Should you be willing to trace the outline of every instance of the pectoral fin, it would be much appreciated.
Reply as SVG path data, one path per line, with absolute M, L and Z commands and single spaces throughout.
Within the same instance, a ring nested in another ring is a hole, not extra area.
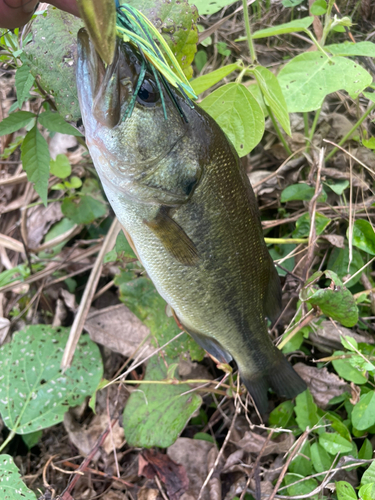
M 198 252 L 193 242 L 179 225 L 169 216 L 167 207 L 162 207 L 157 214 L 155 218 L 150 221 L 143 221 L 154 233 L 160 240 L 167 251 L 177 260 L 184 265 L 190 266 L 194 265 L 198 262 L 199 258 Z
M 198 344 L 205 350 L 220 362 L 223 363 L 229 363 L 233 359 L 231 355 L 214 339 L 203 334 L 192 331 L 185 328 L 185 329 Z

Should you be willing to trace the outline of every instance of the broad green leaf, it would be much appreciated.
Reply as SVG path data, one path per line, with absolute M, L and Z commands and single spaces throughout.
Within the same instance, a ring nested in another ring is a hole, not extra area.
M 319 50 L 314 52 L 306 52 L 292 59 L 279 73 L 278 78 L 281 88 L 286 100 L 289 112 L 306 112 L 316 110 L 320 108 L 325 97 L 329 94 L 340 90 L 344 90 L 348 92 L 352 98 L 356 98 L 360 93 L 364 89 L 372 83 L 372 77 L 366 70 L 354 61 L 338 56 L 333 56 L 330 60 L 323 54 Z
M 373 150 L 375 150 L 375 137 L 371 137 L 367 140 L 368 139 L 362 139 L 362 144 L 367 148 Z
M 362 92 L 365 97 L 370 100 L 370 101 L 375 103 L 375 92 L 364 92 L 366 91 Z
M 328 433 L 326 432 L 319 435 L 319 443 L 329 454 L 334 455 L 338 453 L 346 453 L 352 451 L 352 444 L 347 440 L 341 436 L 337 433 Z
M 268 423 L 271 427 L 286 428 L 287 425 L 293 414 L 294 404 L 290 401 L 285 401 L 277 406 L 270 414 Z
M 81 187 L 82 186 L 82 182 L 80 178 L 76 176 L 72 176 L 69 181 L 67 180 L 65 181 L 63 186 L 67 187 L 69 189 L 77 189 Z
M 65 134 L 76 136 L 83 136 L 79 131 L 64 120 L 60 114 L 55 112 L 49 111 L 45 111 L 38 116 L 38 122 L 50 131 Z
M 320 409 L 319 408 L 318 413 L 324 420 L 325 420 L 330 422 L 330 426 L 342 436 L 350 442 L 352 440 L 350 432 L 348 428 L 342 421 L 334 412 L 324 411 Z
M 71 121 L 77 121 L 81 115 L 79 107 L 76 85 L 74 59 L 76 52 L 78 30 L 83 26 L 83 21 L 58 9 L 49 7 L 45 16 L 38 16 L 31 25 L 32 33 L 32 42 L 23 47 L 33 75 L 38 77 L 39 85 L 47 92 L 53 95 L 57 109 L 64 119 Z
M 67 232 L 75 226 L 76 223 L 65 217 L 53 225 L 44 238 L 45 243 Z M 39 253 L 38 256 L 41 259 L 50 259 L 56 256 L 62 249 L 66 245 L 69 240 L 68 239 L 58 244 L 54 247 Z
M 61 209 L 64 215 L 73 221 L 77 224 L 89 224 L 93 222 L 97 219 L 105 216 L 107 212 L 107 208 L 106 205 L 89 195 L 85 195 L 81 196 L 72 196 L 64 199 L 61 205 Z
M 359 42 L 355 43 L 346 41 L 344 43 L 328 45 L 324 47 L 326 51 L 334 55 L 343 56 L 354 56 L 375 57 L 375 43 L 368 41 Z
M 0 136 L 7 135 L 12 133 L 26 126 L 37 116 L 33 113 L 25 111 L 18 111 L 13 113 L 12 113 L 6 118 L 0 122 Z
M 15 81 L 17 96 L 18 107 L 21 108 L 23 104 L 28 97 L 34 82 L 34 76 L 31 74 L 29 66 L 26 63 L 16 69 Z
M 197 7 L 200 16 L 212 15 L 220 10 L 224 7 L 232 4 L 236 0 L 214 0 L 210 1 L 204 0 L 194 0 L 193 4 Z
M 373 461 L 368 468 L 364 473 L 361 480 L 361 486 L 367 485 L 368 484 L 372 484 L 372 488 L 370 493 L 371 497 L 370 495 L 371 500 L 375 499 L 375 461 Z M 368 494 L 367 490 L 365 494 Z
M 333 459 L 320 444 L 315 442 L 311 446 L 311 451 L 310 449 L 312 463 L 315 470 L 319 473 L 323 473 L 327 472 L 330 468 L 332 464 Z M 319 478 L 323 479 L 324 475 Z
M 197 432 L 194 436 L 193 439 L 196 439 L 205 441 L 210 442 L 214 444 L 216 444 L 216 442 L 212 435 L 205 433 L 201 432 Z
M 317 0 L 311 5 L 310 9 L 310 13 L 315 16 L 319 16 L 324 15 L 327 11 L 327 4 L 326 0 Z
M 293 238 L 299 238 L 308 237 L 310 233 L 311 222 L 310 221 L 310 214 L 306 211 L 302 216 L 297 219 L 296 223 L 296 227 L 292 234 Z M 319 235 L 323 233 L 325 229 L 330 223 L 332 220 L 319 212 L 316 212 L 315 217 L 315 225 L 316 235 Z
M 262 66 L 256 66 L 252 71 L 252 73 L 255 77 L 261 90 L 267 104 L 286 133 L 291 137 L 290 121 L 286 102 L 278 81 L 275 75 L 268 69 Z
M 41 439 L 43 433 L 42 430 L 41 430 L 26 434 L 22 435 L 22 439 L 30 451 Z
M 55 160 L 51 159 L 50 162 L 50 173 L 55 176 L 59 178 L 64 179 L 70 175 L 71 173 L 71 166 L 67 157 L 65 154 L 61 154 L 57 155 Z
M 362 500 L 374 500 L 375 490 L 375 482 L 373 483 L 369 483 L 362 486 L 359 490 L 359 498 Z
M 148 0 L 121 0 L 120 3 L 128 3 L 142 12 L 154 25 L 161 33 L 172 51 L 186 76 L 189 80 L 193 75 L 193 71 L 191 66 L 197 49 L 198 35 L 196 24 L 198 17 L 198 13 L 194 6 L 196 2 L 188 2 L 188 0 L 155 0 L 151 2 Z
M 207 53 L 205 50 L 198 50 L 194 58 L 194 63 L 199 74 L 202 71 L 208 60 Z M 196 95 L 197 94 L 199 92 L 195 91 Z M 191 84 L 192 86 L 193 82 L 192 80 Z
M 166 303 L 162 297 L 158 294 L 153 284 L 149 278 L 143 277 L 135 278 L 134 273 L 128 270 L 124 270 L 115 277 L 115 284 L 119 287 L 120 299 L 150 330 L 152 334 L 155 338 L 159 347 L 171 340 L 181 332 L 173 317 L 166 316 Z M 174 342 L 165 347 L 165 353 L 172 359 L 180 356 L 181 353 L 189 350 L 192 358 L 201 361 L 204 356 L 204 352 L 186 332 Z
M 308 303 L 314 307 L 317 306 L 321 309 L 322 313 L 340 322 L 343 326 L 352 327 L 358 322 L 358 309 L 353 296 L 350 291 L 346 288 L 336 274 L 333 271 L 327 270 L 323 272 L 319 271 L 313 274 L 306 282 L 300 293 L 300 299 Z M 313 284 L 318 281 L 324 275 L 332 281 L 331 286 L 322 289 Z
M 207 74 L 201 76 L 195 79 L 190 83 L 194 91 L 197 95 L 203 92 L 211 87 L 220 81 L 226 76 L 238 69 L 238 64 L 235 63 L 223 66 L 218 69 Z
M 375 391 L 371 391 L 366 394 L 362 395 L 359 402 L 354 406 L 352 414 L 352 422 L 354 427 L 359 430 L 365 430 L 369 428 L 375 424 Z
M 283 203 L 290 201 L 295 201 L 299 200 L 303 201 L 307 201 L 311 200 L 315 193 L 315 188 L 305 183 L 297 183 L 299 184 L 294 184 L 287 187 L 282 191 L 280 201 Z M 324 202 L 327 198 L 327 194 L 323 190 L 317 201 L 319 202 Z
M 128 241 L 125 236 L 123 231 L 121 230 L 118 235 L 116 240 L 115 249 L 118 254 L 122 253 L 125 257 L 133 259 L 137 259 L 137 258 Z
M 264 129 L 264 116 L 258 103 L 243 85 L 235 83 L 231 83 L 221 87 L 213 92 L 200 103 L 201 107 L 213 117 L 221 127 L 231 141 L 240 157 L 247 155 L 260 141 L 263 135 Z
M 288 471 L 289 472 L 302 475 L 304 477 L 308 476 L 312 474 L 313 470 L 310 451 L 310 443 L 307 441 L 299 452 L 292 461 L 289 466 Z
M 361 385 L 367 383 L 367 378 L 357 369 L 350 364 L 349 358 L 345 358 L 343 359 L 338 359 L 332 360 L 333 367 L 339 376 L 347 380 L 356 384 Z M 332 356 L 342 356 L 348 354 L 343 351 L 335 351 Z
M 290 22 L 278 25 L 273 27 L 260 30 L 253 33 L 253 38 L 256 39 L 290 33 L 303 31 L 307 29 L 313 22 L 314 18 L 311 16 L 307 17 L 300 19 L 294 20 Z
M 338 195 L 342 195 L 345 190 L 349 187 L 349 182 L 348 180 L 338 181 L 333 181 L 332 179 L 328 179 L 323 185 L 327 186 Z
M 298 333 L 293 336 L 284 346 L 282 349 L 282 353 L 286 354 L 297 351 L 301 346 L 303 344 L 304 338 L 303 329 L 301 329 Z M 283 335 L 283 340 L 287 337 L 290 332 L 288 334 L 286 331 Z
M 260 106 L 265 117 L 267 117 L 269 114 L 264 101 L 263 95 L 259 86 L 257 82 L 254 79 L 254 82 L 247 86 L 247 89 L 253 96 L 257 101 Z
M 46 141 L 39 131 L 36 124 L 26 135 L 21 147 L 21 158 L 23 168 L 27 174 L 28 180 L 33 183 L 36 190 L 44 204 L 47 204 L 48 181 L 49 175 L 49 165 L 50 157 L 48 145 Z
M 339 481 L 335 483 L 336 487 L 337 499 L 340 500 L 357 500 L 357 496 L 353 487 L 351 484 L 345 481 Z
M 0 497 L 5 500 L 36 500 L 36 495 L 30 490 L 27 487 L 22 481 L 19 470 L 15 464 L 12 457 L 3 453 L 0 457 Z
M 358 458 L 364 460 L 369 460 L 373 458 L 373 450 L 371 442 L 366 438 L 363 442 L 358 454 Z
M 288 487 L 287 488 L 288 495 L 293 496 L 291 497 L 298 496 L 302 496 L 307 495 L 313 491 L 317 488 L 318 484 L 316 480 L 312 478 L 306 480 L 305 477 L 299 474 L 287 473 L 284 479 L 285 483 Z M 314 500 L 318 500 L 318 494 L 312 496 L 308 496 L 309 499 Z M 302 480 L 295 485 L 289 486 L 297 481 Z
M 296 397 L 296 404 L 295 408 L 296 420 L 299 427 L 302 431 L 305 431 L 307 427 L 312 428 L 318 423 L 319 419 L 317 412 L 317 406 L 314 402 L 313 398 L 309 390 L 307 389 Z
M 364 262 L 361 255 L 359 251 L 354 248 L 352 254 L 352 260 L 349 267 L 349 251 L 348 247 L 342 248 L 334 248 L 328 261 L 327 267 L 338 275 L 341 280 L 349 274 L 353 275 L 360 269 L 364 266 Z M 361 277 L 361 272 L 357 276 L 350 280 L 348 286 L 353 286 L 359 281 Z
M 30 270 L 28 265 L 24 264 L 21 264 L 15 267 L 4 271 L 0 273 L 0 287 L 4 286 L 14 281 L 19 280 L 23 280 L 27 278 L 30 274 Z
M 282 0 L 281 2 L 284 7 L 292 7 L 292 8 L 297 6 L 301 4 L 304 0 Z
M 375 233 L 373 227 L 367 220 L 359 219 L 355 221 L 353 228 L 353 245 L 370 254 L 375 256 Z
M 341 337 L 341 342 L 345 349 L 355 352 L 358 350 L 358 344 L 356 340 L 354 338 L 347 335 L 343 335 L 345 336 Z
M 124 433 L 128 443 L 131 446 L 151 448 L 155 446 L 165 448 L 171 446 L 179 436 L 193 413 L 200 407 L 202 400 L 196 393 L 182 394 L 190 390 L 190 386 L 186 384 L 142 384 L 131 395 L 127 402 L 123 416 Z M 167 371 L 164 360 L 155 356 L 149 361 L 144 380 L 161 381 L 166 379 Z
M 87 396 L 94 392 L 103 372 L 101 357 L 97 345 L 90 340 L 88 336 L 82 336 L 79 341 L 71 367 L 62 373 L 60 367 L 62 357 L 69 333 L 69 328 L 56 328 L 46 325 L 32 325 L 25 328 L 14 335 L 11 343 L 7 344 L 0 348 L 0 412 L 5 425 L 10 429 L 14 429 L 19 434 L 25 434 L 49 427 L 62 421 L 65 414 L 69 407 L 81 404 Z
M 116 44 L 116 5 L 113 1 L 93 0 L 77 0 L 80 16 L 84 20 L 86 28 L 95 47 L 102 60 L 107 64 L 111 64 L 113 60 Z

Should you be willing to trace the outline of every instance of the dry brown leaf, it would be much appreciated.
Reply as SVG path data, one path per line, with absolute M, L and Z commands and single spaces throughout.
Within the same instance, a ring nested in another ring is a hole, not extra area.
M 27 230 L 27 243 L 29 248 L 33 249 L 38 247 L 51 226 L 62 219 L 63 215 L 61 211 L 61 204 L 57 202 L 55 203 L 51 203 L 46 207 L 40 205 L 30 208 L 27 213 L 27 220 L 26 224 Z
M 0 318 L 0 346 L 3 344 L 6 338 L 10 328 L 10 322 L 7 318 L 1 317 Z
M 282 434 L 275 440 L 269 441 L 261 455 L 265 456 L 272 454 L 283 454 L 289 451 L 295 440 L 295 437 L 290 433 L 286 434 Z M 236 445 L 248 452 L 251 453 L 259 454 L 262 449 L 265 442 L 267 438 L 260 435 L 256 433 L 251 431 L 247 431 L 244 436 Z
M 224 465 L 222 473 L 223 472 L 230 472 L 234 466 L 242 462 L 243 456 L 245 452 L 243 449 L 239 449 L 229 455 Z
M 104 494 L 104 496 L 101 496 L 101 499 L 104 500 L 128 500 L 129 498 L 126 494 L 118 491 L 114 491 L 112 490 Z
M 331 234 L 327 235 L 321 235 L 320 234 L 319 239 L 324 239 L 330 243 L 332 245 L 339 248 L 345 248 L 345 237 L 340 235 L 334 234 Z
M 317 331 L 309 334 L 309 340 L 320 349 L 325 352 L 331 352 L 336 349 L 342 349 L 341 337 L 340 333 L 346 336 L 350 336 L 359 343 L 363 342 L 366 343 L 374 344 L 375 340 L 371 335 L 362 334 L 358 334 L 347 328 L 335 324 L 328 320 L 322 322 Z
M 153 489 L 145 487 L 142 487 L 138 492 L 137 496 L 137 500 L 156 500 L 162 497 L 159 496 L 159 492 L 157 489 Z
M 83 328 L 89 333 L 91 339 L 95 342 L 100 344 L 127 357 L 132 356 L 139 346 L 142 341 L 150 334 L 149 330 L 123 303 L 103 309 L 97 310 L 92 308 Z M 146 341 L 142 347 L 143 351 L 143 357 L 147 356 L 154 351 L 150 343 Z
M 351 393 L 349 384 L 333 373 L 329 373 L 326 367 L 320 369 L 306 365 L 302 363 L 297 363 L 294 367 L 295 370 L 307 384 L 315 401 L 318 406 L 324 409 L 328 407 L 330 400 L 334 397 L 342 395 L 345 392 Z
M 145 449 L 139 457 L 139 475 L 143 475 L 149 479 L 153 479 L 157 475 L 160 480 L 164 483 L 170 500 L 179 500 L 182 494 L 185 493 L 189 486 L 189 480 L 184 466 L 175 462 L 167 455 L 155 450 L 149 450 Z
M 211 449 L 214 448 L 214 444 L 205 441 L 186 438 L 178 438 L 174 444 L 168 448 L 167 453 L 174 462 L 184 465 L 189 481 L 189 486 L 186 492 L 181 498 L 180 500 L 188 500 L 190 496 L 195 499 L 197 498 L 204 481 L 209 471 L 208 466 L 208 455 Z M 210 500 L 209 492 L 209 488 L 206 488 L 202 496 L 202 500 Z

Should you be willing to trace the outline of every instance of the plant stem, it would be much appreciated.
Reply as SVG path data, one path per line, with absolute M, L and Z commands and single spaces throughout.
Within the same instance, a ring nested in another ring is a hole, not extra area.
M 332 59 L 324 49 L 322 44 L 318 42 L 314 35 L 312 33 L 309 29 L 304 29 L 306 30 L 303 30 L 311 39 L 316 46 L 329 60 L 330 61 L 332 61 Z
M 304 126 L 304 130 L 306 141 L 306 148 L 308 147 L 309 141 L 308 143 L 309 133 L 309 127 L 308 112 L 304 112 L 303 114 Z
M 292 155 L 292 152 L 289 147 L 285 139 L 282 134 L 274 116 L 272 111 L 268 105 L 266 105 L 266 107 L 274 127 L 277 135 L 284 147 L 284 148 L 288 155 Z
M 8 436 L 5 440 L 0 447 L 0 454 L 2 451 L 13 438 L 16 434 L 13 430 L 12 430 Z
M 247 2 L 247 0 L 242 0 L 244 16 L 244 20 L 245 24 L 247 38 L 249 49 L 251 61 L 253 65 L 257 60 L 255 49 L 253 42 L 251 31 L 249 16 Z
M 332 10 L 335 0 L 329 0 L 325 17 L 324 26 L 321 41 L 322 46 L 324 46 L 328 35 L 330 31 L 332 23 L 331 14 Z
M 308 238 L 269 238 L 265 237 L 264 240 L 266 244 L 301 244 L 308 243 Z
M 338 144 L 338 146 L 342 146 L 351 136 L 355 131 L 363 122 L 375 108 L 375 104 L 373 104 L 363 115 L 356 123 L 352 128 L 341 140 Z M 327 161 L 337 152 L 338 148 L 336 146 L 327 156 L 325 160 Z
M 322 108 L 321 106 L 318 110 L 316 110 L 315 116 L 313 122 L 308 139 L 309 139 L 308 144 L 306 151 L 308 152 L 310 148 L 311 144 L 316 128 L 318 121 Z

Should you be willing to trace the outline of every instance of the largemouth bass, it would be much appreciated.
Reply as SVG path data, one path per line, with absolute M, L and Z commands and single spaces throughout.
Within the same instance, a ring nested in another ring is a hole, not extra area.
M 113 63 L 106 68 L 97 54 L 85 30 L 80 30 L 78 40 L 77 85 L 87 144 L 108 199 L 121 224 L 130 236 L 141 261 L 160 294 L 173 309 L 182 326 L 204 349 L 221 362 L 236 361 L 243 381 L 261 414 L 267 411 L 267 391 L 270 386 L 278 395 L 292 398 L 307 387 L 269 337 L 265 317 L 275 320 L 280 310 L 281 290 L 278 276 L 264 241 L 256 199 L 246 174 L 242 171 L 237 153 L 215 121 L 198 106 L 192 107 L 176 92 L 164 95 L 168 119 L 164 115 L 158 87 L 152 75 L 147 72 L 142 83 L 138 81 L 142 66 L 139 57 L 129 44 L 119 41 Z M 133 112 L 124 122 L 123 117 L 139 83 Z

